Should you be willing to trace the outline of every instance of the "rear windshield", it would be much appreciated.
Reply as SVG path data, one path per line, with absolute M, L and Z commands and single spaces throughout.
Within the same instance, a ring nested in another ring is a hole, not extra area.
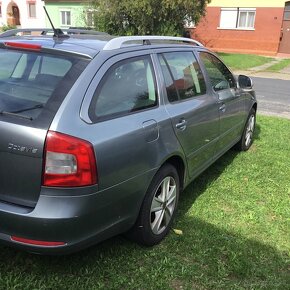
M 31 52 L 0 49 L 0 112 L 8 115 L 11 113 L 27 117 L 35 120 L 49 104 L 53 98 L 55 112 L 57 110 L 56 103 L 60 104 L 63 99 L 84 68 L 86 64 L 79 59 L 71 57 L 60 56 L 38 52 Z M 80 62 L 84 65 L 79 66 Z

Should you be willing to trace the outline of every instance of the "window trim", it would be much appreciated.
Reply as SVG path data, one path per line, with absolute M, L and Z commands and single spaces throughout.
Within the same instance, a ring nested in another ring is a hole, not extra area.
M 110 120 L 123 117 L 128 116 L 142 112 L 158 108 L 160 104 L 159 101 L 159 95 L 158 84 L 155 66 L 151 54 L 141 54 L 143 55 L 129 56 L 115 61 L 110 65 L 107 68 L 104 73 L 100 76 L 99 80 L 96 84 L 94 91 L 91 97 L 91 99 L 87 108 L 87 114 L 89 119 L 93 124 Z M 128 111 L 110 114 L 98 117 L 93 111 L 94 111 L 99 95 L 100 90 L 101 90 L 106 79 L 107 74 L 110 70 L 114 66 L 119 63 L 130 60 L 135 61 L 142 60 L 147 58 L 151 67 L 155 90 L 156 98 L 156 102 L 154 105 L 133 111 L 128 112 Z M 103 66 L 106 64 L 104 62 Z
M 230 8 L 222 7 L 220 10 L 220 15 L 219 26 L 216 28 L 219 30 L 240 30 L 251 31 L 255 31 L 255 25 L 256 15 L 257 11 L 256 8 L 246 8 L 234 7 Z M 222 15 L 222 11 L 233 11 L 237 12 L 237 13 L 235 21 L 235 27 L 222 27 L 221 25 Z M 243 27 L 239 26 L 240 16 L 241 12 L 254 12 L 254 16 L 253 27 Z

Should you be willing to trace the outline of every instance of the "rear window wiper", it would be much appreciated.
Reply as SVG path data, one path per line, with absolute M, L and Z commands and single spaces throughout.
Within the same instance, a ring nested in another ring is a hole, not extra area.
M 18 110 L 11 111 L 10 113 L 14 113 L 17 114 L 23 112 L 32 110 L 40 108 L 43 108 L 43 104 L 38 104 L 34 106 L 33 106 Z
M 1 110 L 3 111 L 0 111 L 0 115 L 4 115 L 13 116 L 19 117 L 24 119 L 28 119 L 32 121 L 34 119 L 31 117 L 27 116 L 11 112 L 5 111 Z
M 33 120 L 33 118 L 31 117 L 20 114 L 19 113 L 40 108 L 43 108 L 43 104 L 40 104 L 30 107 L 18 110 L 10 111 L 3 111 L 5 110 L 0 111 L 0 115 L 7 115 L 14 116 L 26 119 Z

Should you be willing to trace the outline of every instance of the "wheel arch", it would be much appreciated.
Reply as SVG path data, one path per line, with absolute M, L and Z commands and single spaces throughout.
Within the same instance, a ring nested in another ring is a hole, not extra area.
M 252 107 L 255 111 L 256 113 L 257 111 L 257 103 L 254 103 Z
M 182 192 L 184 188 L 185 182 L 185 172 L 186 168 L 184 160 L 178 155 L 174 155 L 170 157 L 159 167 L 161 168 L 166 164 L 170 164 L 176 168 L 180 181 L 180 192 Z

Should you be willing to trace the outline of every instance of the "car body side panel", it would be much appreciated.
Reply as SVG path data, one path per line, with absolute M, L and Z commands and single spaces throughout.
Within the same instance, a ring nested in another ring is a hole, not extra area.
M 157 81 L 157 89 L 159 97 L 159 104 L 155 107 L 130 114 L 125 116 L 93 123 L 84 117 L 94 93 L 102 77 L 109 67 L 120 59 L 124 59 L 124 55 L 118 55 L 118 57 L 111 58 L 100 68 L 96 62 L 95 68 L 98 72 L 90 83 L 89 87 L 87 91 L 81 90 L 83 82 L 78 86 L 74 87 L 70 93 L 68 101 L 61 108 L 61 114 L 57 113 L 50 129 L 56 131 L 68 134 L 89 141 L 94 147 L 97 162 L 98 180 L 98 191 L 104 191 L 109 190 L 112 194 L 111 199 L 124 199 L 128 198 L 124 204 L 119 203 L 118 212 L 113 209 L 108 213 L 107 220 L 113 220 L 116 216 L 116 212 L 118 218 L 130 217 L 130 220 L 135 221 L 138 215 L 139 210 L 151 180 L 157 171 L 168 158 L 177 155 L 184 160 L 183 151 L 178 141 L 175 136 L 168 114 L 163 105 L 163 100 L 160 94 L 160 85 Z M 87 85 L 90 73 L 90 64 L 83 78 Z M 127 186 L 135 180 L 139 180 L 140 177 L 143 181 L 134 186 Z M 145 52 L 140 52 L 132 56 L 142 55 Z M 48 194 L 54 194 L 52 189 Z M 100 216 L 103 213 L 95 213 Z M 125 189 L 120 190 L 120 186 Z M 77 108 L 81 108 L 80 112 Z M 83 121 L 83 117 L 87 120 Z
M 163 101 L 160 97 L 158 106 L 133 113 L 125 116 L 102 121 L 95 123 L 87 119 L 86 114 L 96 88 L 106 71 L 110 67 L 115 63 L 129 56 L 133 57 L 141 55 L 148 55 L 149 52 L 141 52 L 133 54 L 127 54 L 111 57 L 99 68 L 96 60 L 95 67 L 98 72 L 85 93 L 81 88 L 82 84 L 68 96 L 70 101 L 61 108 L 60 115 L 58 112 L 51 126 L 51 130 L 62 132 L 87 140 L 94 146 L 96 155 L 100 190 L 128 180 L 148 170 L 148 168 L 159 168 L 166 156 L 170 156 L 174 152 L 179 152 L 180 146 L 175 139 L 174 135 L 168 115 L 163 105 Z M 94 60 L 86 72 L 87 75 L 91 74 L 90 67 L 94 66 Z M 157 136 L 154 136 L 158 138 L 152 138 L 152 134 Z M 77 109 L 81 107 L 80 113 Z M 88 78 L 84 77 L 84 82 Z M 158 95 L 160 96 L 158 87 Z M 82 119 L 77 115 L 81 115 Z

